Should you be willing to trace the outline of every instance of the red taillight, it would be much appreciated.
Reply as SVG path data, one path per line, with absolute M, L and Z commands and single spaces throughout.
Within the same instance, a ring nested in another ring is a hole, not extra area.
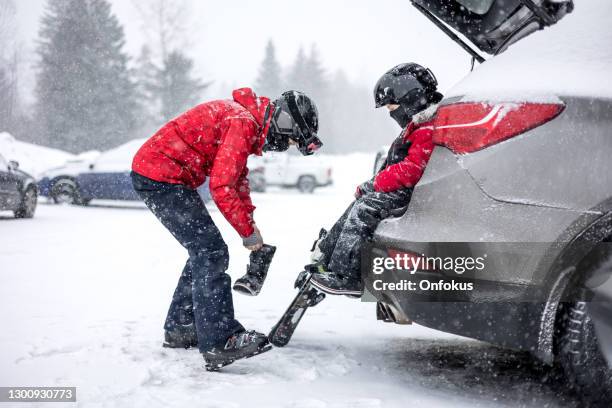
M 433 140 L 435 144 L 446 146 L 454 152 L 460 154 L 469 153 L 477 151 L 528 131 L 553 119 L 563 111 L 565 105 L 559 104 L 521 103 L 500 103 L 496 104 L 474 103 L 460 103 L 440 107 L 433 124 L 434 128 Z
M 419 254 L 409 251 L 402 251 L 394 249 L 388 249 L 387 252 L 388 257 L 394 259 L 396 263 L 402 267 L 399 269 L 410 270 L 431 271 L 435 270 L 429 262 L 427 262 L 427 258 L 423 255 Z

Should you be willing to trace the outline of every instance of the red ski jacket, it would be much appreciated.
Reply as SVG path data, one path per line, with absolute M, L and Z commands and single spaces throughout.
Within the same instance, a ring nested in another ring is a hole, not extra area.
M 136 173 L 156 181 L 184 185 L 194 189 L 203 183 L 209 176 L 209 185 L 212 197 L 219 209 L 227 220 L 242 237 L 249 237 L 254 231 L 253 212 L 255 208 L 250 198 L 250 190 L 248 180 L 247 158 L 251 154 L 261 155 L 269 123 L 263 124 L 265 112 L 270 100 L 264 97 L 257 97 L 250 88 L 242 88 L 233 91 L 233 100 L 218 100 L 205 103 L 197 106 L 167 123 L 140 148 L 133 159 L 132 170 Z
M 374 177 L 374 189 L 378 192 L 391 192 L 403 188 L 412 187 L 418 183 L 428 162 L 434 147 L 432 138 L 433 132 L 433 126 L 431 122 L 417 124 L 410 123 L 400 136 L 402 139 L 402 146 L 407 148 L 407 154 L 402 159 L 395 163 L 390 163 Z

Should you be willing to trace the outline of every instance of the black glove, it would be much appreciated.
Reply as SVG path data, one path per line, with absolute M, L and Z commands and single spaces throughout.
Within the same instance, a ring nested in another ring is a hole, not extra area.
M 355 193 L 355 197 L 358 198 L 366 194 L 369 194 L 375 192 L 374 185 L 374 181 L 370 180 L 359 185 Z

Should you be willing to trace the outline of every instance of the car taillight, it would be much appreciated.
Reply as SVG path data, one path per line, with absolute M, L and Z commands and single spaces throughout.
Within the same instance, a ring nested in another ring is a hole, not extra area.
M 422 271 L 434 271 L 435 269 L 429 263 L 424 255 L 415 253 L 410 251 L 402 251 L 394 249 L 387 249 L 387 256 L 395 260 L 398 265 L 403 265 L 403 269 L 411 270 L 414 269 Z
M 477 151 L 513 137 L 539 126 L 553 119 L 564 110 L 564 104 L 524 103 L 499 103 L 495 104 L 477 103 L 459 103 L 440 107 L 434 120 L 433 140 L 435 144 L 446 146 L 458 155 Z
M 327 171 L 327 176 L 329 179 L 332 175 L 332 168 L 328 168 Z

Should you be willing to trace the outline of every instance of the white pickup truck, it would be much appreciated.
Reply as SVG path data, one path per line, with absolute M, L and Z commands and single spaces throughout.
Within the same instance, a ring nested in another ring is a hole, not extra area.
M 249 160 L 249 168 L 252 169 L 261 166 L 265 168 L 265 184 L 268 186 L 278 186 L 286 188 L 297 188 L 300 192 L 307 193 L 312 193 L 316 187 L 328 186 L 332 184 L 332 168 L 320 158 L 315 156 L 304 157 L 298 154 L 284 153 L 267 153 L 262 157 L 251 157 Z

